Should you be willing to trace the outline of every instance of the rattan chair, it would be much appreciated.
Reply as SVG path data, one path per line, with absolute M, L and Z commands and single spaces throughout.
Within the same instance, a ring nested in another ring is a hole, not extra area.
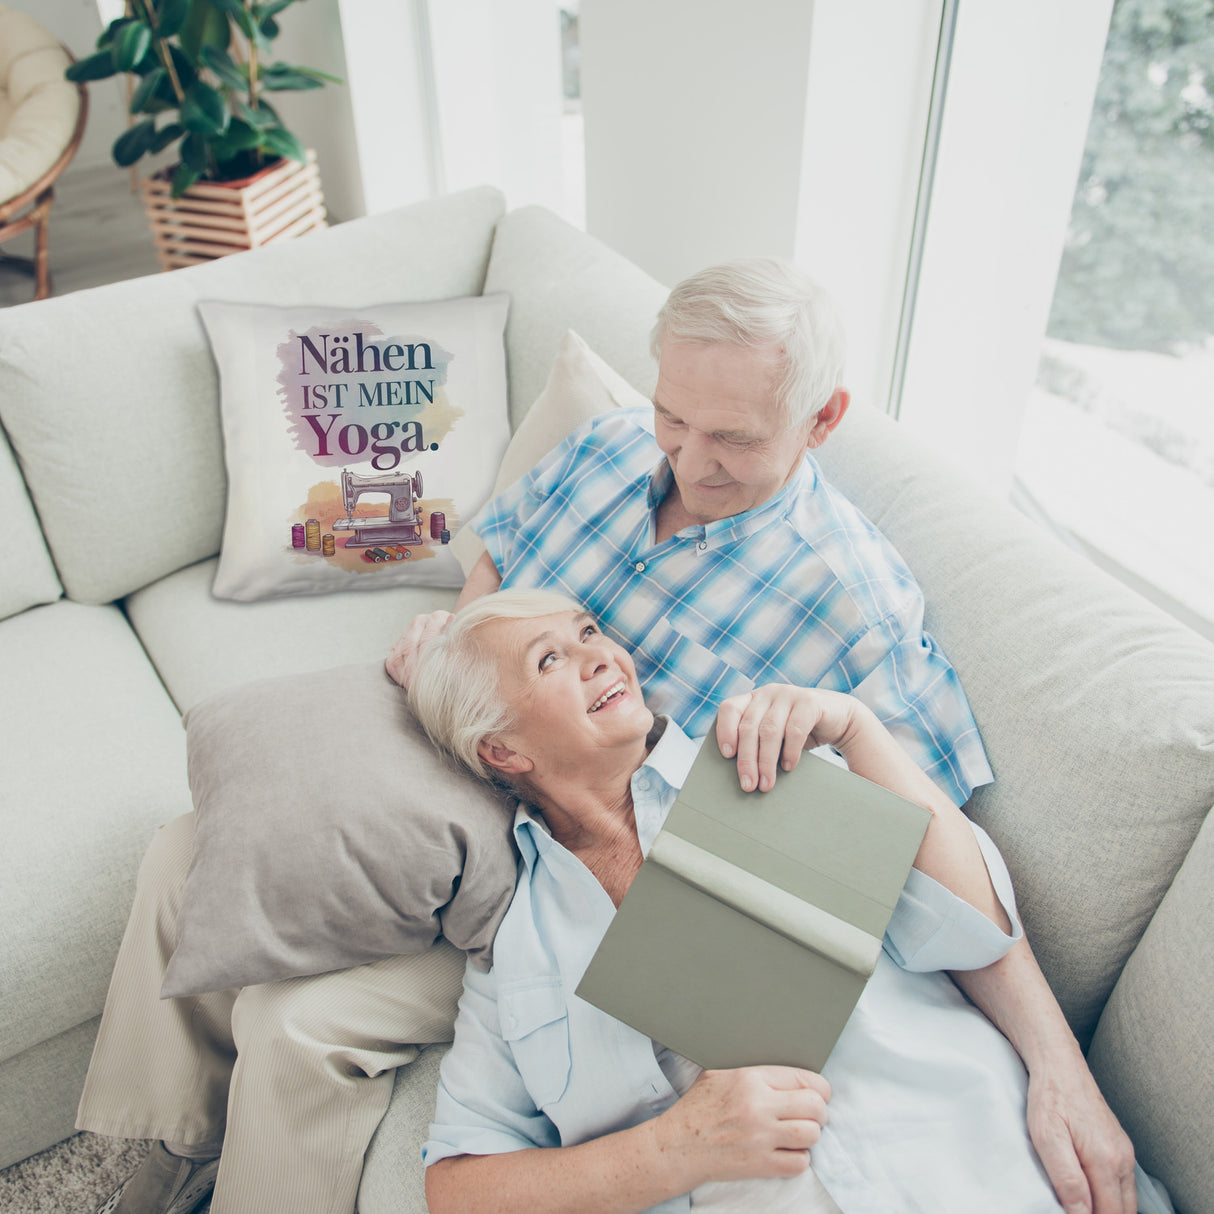
M 4 256 L 2 264 L 17 265 L 34 273 L 36 299 L 47 298 L 51 289 L 48 247 L 48 219 L 54 196 L 53 183 L 72 160 L 81 143 L 87 115 L 87 92 L 83 85 L 71 84 L 63 75 L 72 58 L 48 30 L 30 16 L 0 4 L 0 200 L 0 244 L 33 228 L 36 237 L 33 258 Z

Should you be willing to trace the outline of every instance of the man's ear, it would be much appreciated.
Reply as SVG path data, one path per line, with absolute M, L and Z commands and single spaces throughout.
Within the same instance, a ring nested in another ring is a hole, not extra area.
M 499 740 L 485 739 L 478 744 L 477 751 L 481 761 L 491 768 L 508 775 L 524 774 L 533 768 L 533 762 L 524 755 L 511 749 Z
M 813 449 L 821 446 L 843 418 L 850 404 L 850 394 L 846 389 L 840 388 L 834 392 L 829 400 L 819 411 L 812 425 L 807 442 L 808 448 Z

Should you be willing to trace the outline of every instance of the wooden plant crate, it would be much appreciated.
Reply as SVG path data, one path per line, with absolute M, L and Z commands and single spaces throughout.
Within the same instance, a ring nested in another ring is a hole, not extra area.
M 146 178 L 140 186 L 157 253 L 163 270 L 197 264 L 327 227 L 324 202 L 315 153 L 309 150 L 307 164 L 283 159 L 240 181 L 194 183 L 178 199 L 171 196 L 170 173 Z

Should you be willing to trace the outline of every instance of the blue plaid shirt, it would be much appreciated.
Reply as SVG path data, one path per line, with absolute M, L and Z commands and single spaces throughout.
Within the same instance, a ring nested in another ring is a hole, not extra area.
M 772 681 L 852 692 L 876 713 L 920 765 L 959 805 L 993 776 L 956 672 L 923 627 L 923 594 L 899 555 L 875 527 L 823 479 L 812 456 L 777 495 L 756 509 L 702 526 L 688 526 L 661 544 L 655 544 L 656 507 L 673 485 L 672 473 L 653 436 L 651 410 L 622 409 L 593 419 L 566 439 L 530 472 L 483 508 L 473 523 L 502 576 L 503 586 L 541 586 L 561 591 L 593 613 L 607 633 L 633 653 L 649 707 L 670 716 L 691 736 L 708 734 L 722 700 Z

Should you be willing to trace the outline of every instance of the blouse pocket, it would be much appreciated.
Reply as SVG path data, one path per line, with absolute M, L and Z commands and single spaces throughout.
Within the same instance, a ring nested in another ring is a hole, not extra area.
M 503 1039 L 509 1044 L 521 1077 L 535 1104 L 542 1109 L 559 1101 L 567 1089 L 571 1067 L 568 1011 L 559 977 L 513 984 L 499 992 L 499 1004 Z

